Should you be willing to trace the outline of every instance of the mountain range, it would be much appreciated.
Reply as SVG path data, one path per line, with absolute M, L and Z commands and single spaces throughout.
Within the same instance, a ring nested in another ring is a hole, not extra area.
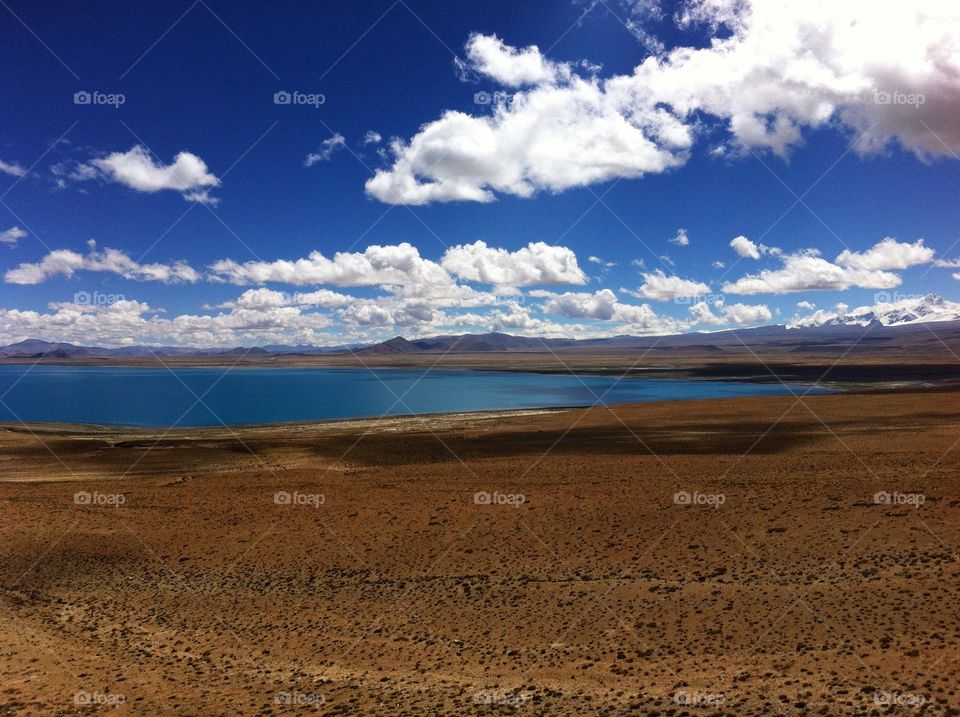
M 922 297 L 908 297 L 894 301 L 881 301 L 873 306 L 864 306 L 850 310 L 818 311 L 807 317 L 789 323 L 787 328 L 804 328 L 830 326 L 867 326 L 875 322 L 887 327 L 902 326 L 912 324 L 928 323 L 960 320 L 960 303 L 951 302 L 936 294 L 928 294 Z
M 960 343 L 960 303 L 948 301 L 933 293 L 923 297 L 880 303 L 871 307 L 860 307 L 851 311 L 821 311 L 783 325 L 659 336 L 640 337 L 627 335 L 604 338 L 581 339 L 525 337 L 496 332 L 481 334 L 467 334 L 410 339 L 399 336 L 376 344 L 356 344 L 331 347 L 272 345 L 258 347 L 204 348 L 133 346 L 111 348 L 60 343 L 31 339 L 0 347 L 0 360 L 50 359 L 57 360 L 84 360 L 240 357 L 245 358 L 299 357 L 348 355 L 391 356 L 458 353 L 547 353 L 571 351 L 649 349 L 682 349 L 685 353 L 707 354 L 724 352 L 724 347 L 742 348 L 745 344 L 790 347 L 800 350 L 862 340 L 865 328 L 870 329 L 871 342 L 944 341 Z M 936 335 L 925 325 L 938 322 Z

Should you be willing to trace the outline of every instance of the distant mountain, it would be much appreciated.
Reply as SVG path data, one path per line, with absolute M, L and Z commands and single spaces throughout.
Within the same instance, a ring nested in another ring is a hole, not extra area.
M 278 355 L 304 355 L 340 352 L 356 348 L 356 346 L 323 347 L 274 345 L 262 347 L 205 348 L 132 346 L 113 348 L 80 346 L 68 343 L 57 343 L 34 339 L 28 339 L 23 341 L 0 347 L 0 358 L 31 359 L 101 359 L 124 358 L 211 357 L 262 357 Z
M 875 322 L 886 327 L 894 327 L 915 324 L 960 320 L 960 303 L 948 301 L 936 294 L 931 293 L 923 297 L 906 299 L 895 302 L 880 302 L 873 306 L 864 306 L 842 313 L 819 310 L 810 316 L 791 322 L 787 327 L 793 329 L 832 326 L 867 326 Z
M 525 337 L 495 332 L 483 334 L 466 334 L 451 336 L 441 336 L 410 340 L 399 336 L 381 343 L 355 350 L 354 353 L 361 354 L 391 355 L 421 353 L 447 353 L 451 352 L 468 353 L 523 351 L 535 351 L 540 352 L 554 349 L 574 346 L 584 342 L 573 339 L 545 339 Z
M 659 352 L 668 351 L 680 357 L 695 359 L 739 354 L 757 349 L 793 353 L 833 351 L 889 351 L 908 346 L 922 352 L 925 347 L 940 351 L 946 344 L 960 351 L 960 305 L 933 294 L 918 299 L 859 308 L 843 314 L 820 311 L 790 324 L 660 336 L 621 336 L 586 339 L 537 338 L 498 333 L 448 335 L 411 339 L 398 336 L 378 344 L 329 347 L 271 345 L 260 347 L 207 348 L 134 346 L 115 348 L 91 347 L 29 339 L 0 348 L 0 360 L 51 360 L 63 362 L 83 362 L 158 358 L 197 359 L 261 360 L 281 364 L 295 357 L 328 357 L 337 360 L 352 356 L 378 357 L 455 354 L 513 353 L 544 354 L 644 351 Z M 937 322 L 935 336 L 928 324 Z
M 28 339 L 23 341 L 0 348 L 0 356 L 6 357 L 33 358 L 49 357 L 54 358 L 79 358 L 91 356 L 97 350 L 66 343 L 56 343 L 33 339 Z

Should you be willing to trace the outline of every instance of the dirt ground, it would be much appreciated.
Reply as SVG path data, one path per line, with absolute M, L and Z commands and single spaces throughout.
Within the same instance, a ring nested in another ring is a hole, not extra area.
M 378 420 L 231 430 L 121 431 L 62 426 L 0 426 L 0 715 L 277 715 L 749 715 L 960 714 L 960 392 L 940 391 L 694 401 L 578 410 Z

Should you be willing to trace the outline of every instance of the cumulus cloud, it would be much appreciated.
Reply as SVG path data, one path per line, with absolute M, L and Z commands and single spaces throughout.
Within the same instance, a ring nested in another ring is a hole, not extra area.
M 915 265 L 928 263 L 933 259 L 934 251 L 924 245 L 924 240 L 920 239 L 913 243 L 899 243 L 893 238 L 887 237 L 865 252 L 852 252 L 848 250 L 843 251 L 836 259 L 837 264 L 853 269 L 864 270 L 903 270 Z
M 322 142 L 318 151 L 308 154 L 304 162 L 304 167 L 310 167 L 320 162 L 329 161 L 335 151 L 346 147 L 346 139 L 341 133 L 337 133 Z
M 320 332 L 330 326 L 331 320 L 328 315 L 316 312 L 303 312 L 300 308 L 283 306 L 235 307 L 228 311 L 211 315 L 183 314 L 168 320 L 145 302 L 123 299 L 106 305 L 65 303 L 50 304 L 50 312 L 24 311 L 0 308 L 0 342 L 9 343 L 29 338 L 88 344 L 94 336 L 98 345 L 119 346 L 135 344 L 210 347 L 227 347 L 239 344 L 270 343 L 327 343 L 328 339 Z
M 686 228 L 679 228 L 675 237 L 670 239 L 669 241 L 674 244 L 680 246 L 687 246 L 690 244 Z
M 610 289 L 604 289 L 594 293 L 570 292 L 559 294 L 543 291 L 530 291 L 530 296 L 537 298 L 549 298 L 544 307 L 545 312 L 558 315 L 568 318 L 588 318 L 608 321 L 613 319 L 618 304 L 616 295 Z
M 617 266 L 616 262 L 606 260 L 600 257 L 594 256 L 588 256 L 588 261 L 598 265 L 602 268 L 607 269 Z
M 747 237 L 740 235 L 731 240 L 730 245 L 739 256 L 756 260 L 760 258 L 761 254 L 761 247 L 747 238 Z
M 496 191 L 528 198 L 541 188 L 554 192 L 619 177 L 638 177 L 649 172 L 659 173 L 683 163 L 681 156 L 693 141 L 691 131 L 668 117 L 666 109 L 654 108 L 628 119 L 621 114 L 616 98 L 607 94 L 597 79 L 576 78 L 562 87 L 547 85 L 515 94 L 511 102 L 497 105 L 490 116 L 476 117 L 457 111 L 447 111 L 441 118 L 424 126 L 408 143 L 398 139 L 390 144 L 394 162 L 391 168 L 378 170 L 366 184 L 367 194 L 385 203 L 419 205 L 435 202 L 460 201 L 493 202 Z
M 21 238 L 28 236 L 27 232 L 19 227 L 15 226 L 0 232 L 0 244 L 5 244 L 11 247 L 15 246 Z
M 542 307 L 546 313 L 553 314 L 570 319 L 581 318 L 629 325 L 629 330 L 644 333 L 665 333 L 681 330 L 684 326 L 673 318 L 659 316 L 648 304 L 637 305 L 621 303 L 610 289 L 603 289 L 593 293 L 579 292 L 568 292 L 560 294 L 541 290 L 530 291 L 530 297 L 549 299 Z
M 440 263 L 444 269 L 464 280 L 502 286 L 514 287 L 536 285 L 565 284 L 584 284 L 588 280 L 579 266 L 574 252 L 566 247 L 552 246 L 542 242 L 533 242 L 514 252 L 501 248 L 490 247 L 484 241 L 477 241 L 472 244 L 452 246 L 444 253 Z
M 471 35 L 461 70 L 487 78 L 513 90 L 510 102 L 498 103 L 489 115 L 477 117 L 450 110 L 424 125 L 411 140 L 392 143 L 392 163 L 366 184 L 368 194 L 387 203 L 421 204 L 437 201 L 492 201 L 498 192 L 527 198 L 538 190 L 557 191 L 616 178 L 663 172 L 686 162 L 698 134 L 725 137 L 717 152 L 731 154 L 765 148 L 782 155 L 802 141 L 804 129 L 834 124 L 861 135 L 854 148 L 860 153 L 877 152 L 894 142 L 921 157 L 954 155 L 960 148 L 960 83 L 960 8 L 948 0 L 917 0 L 911 3 L 747 0 L 685 0 L 675 15 L 682 30 L 701 29 L 711 34 L 709 43 L 656 51 L 627 75 L 581 76 L 575 64 L 548 61 L 537 47 L 513 48 L 495 36 Z M 632 28 L 642 32 L 642 22 L 631 20 Z
M 622 303 L 610 289 L 603 289 L 593 293 L 579 292 L 556 293 L 540 290 L 530 291 L 530 297 L 547 299 L 542 308 L 544 312 L 569 319 L 585 319 L 622 324 L 620 331 L 625 331 L 648 334 L 681 332 L 700 325 L 721 326 L 725 325 L 762 324 L 773 318 L 768 306 L 737 304 L 725 306 L 719 301 L 717 307 L 722 312 L 718 315 L 704 300 L 689 306 L 687 318 L 680 319 L 659 315 L 647 304 L 638 305 Z
M 121 184 L 137 191 L 150 193 L 166 190 L 180 191 L 187 201 L 215 202 L 205 189 L 220 186 L 220 180 L 210 172 L 204 161 L 196 155 L 186 151 L 179 152 L 171 164 L 165 165 L 155 162 L 146 148 L 140 145 L 136 145 L 126 152 L 115 152 L 105 157 L 91 160 L 80 173 L 89 175 L 89 167 L 95 168 L 102 177 Z
M 747 295 L 765 293 L 779 294 L 804 291 L 843 290 L 853 287 L 876 289 L 886 289 L 898 287 L 902 281 L 899 275 L 888 270 L 906 268 L 931 261 L 933 254 L 932 250 L 924 246 L 922 239 L 910 244 L 897 242 L 891 238 L 887 238 L 863 252 L 843 251 L 833 263 L 821 257 L 819 251 L 810 249 L 795 253 L 779 255 L 783 265 L 781 269 L 767 270 L 742 277 L 736 281 L 725 283 L 723 292 Z
M 408 284 L 451 284 L 452 280 L 447 271 L 435 262 L 423 258 L 416 247 L 405 242 L 397 245 L 371 245 L 362 252 L 338 252 L 330 259 L 318 251 L 311 252 L 307 257 L 295 260 L 251 261 L 241 264 L 231 259 L 220 260 L 209 266 L 214 280 L 240 285 L 274 282 L 297 285 L 368 286 Z
M 678 298 L 694 297 L 709 293 L 710 289 L 706 283 L 686 279 L 673 275 L 666 275 L 661 269 L 656 271 L 642 274 L 644 281 L 637 293 L 644 298 L 660 301 L 666 301 Z
M 11 176 L 20 177 L 25 176 L 26 170 L 23 166 L 16 162 L 7 162 L 0 159 L 0 172 Z
M 507 45 L 494 35 L 472 34 L 468 40 L 465 48 L 467 61 L 458 61 L 458 66 L 462 72 L 468 73 L 472 71 L 496 81 L 500 84 L 509 87 L 520 87 L 526 85 L 539 85 L 569 78 L 570 70 L 568 65 L 547 60 L 536 46 L 519 49 Z
M 772 314 L 766 305 L 748 305 L 740 303 L 723 306 L 723 317 L 726 322 L 737 324 L 749 324 L 753 325 L 766 323 L 772 318 Z
M 375 144 L 379 144 L 382 140 L 382 136 L 377 132 L 372 130 L 368 130 L 364 136 L 363 143 L 364 145 Z
M 718 314 L 714 313 L 713 308 L 704 301 L 700 301 L 694 304 L 689 308 L 688 312 L 691 317 L 690 325 L 757 325 L 764 324 L 772 319 L 772 313 L 766 305 L 750 305 L 739 303 L 728 305 L 719 299 L 714 306 L 722 313 Z
M 804 291 L 845 290 L 852 286 L 881 289 L 894 288 L 902 282 L 899 276 L 890 272 L 876 271 L 857 271 L 846 269 L 823 259 L 814 249 L 799 253 L 786 255 L 782 258 L 783 268 L 775 270 L 764 270 L 757 274 L 744 276 L 736 281 L 727 283 L 723 287 L 723 292 L 747 295 L 766 293 L 780 294 Z
M 89 253 L 83 254 L 70 250 L 53 250 L 36 263 L 23 263 L 5 273 L 4 277 L 5 283 L 25 285 L 39 284 L 54 276 L 61 275 L 70 277 L 79 271 L 105 272 L 115 274 L 127 279 L 142 281 L 159 281 L 165 283 L 196 283 L 201 275 L 184 261 L 178 261 L 171 264 L 154 263 L 142 264 L 134 260 L 121 250 L 107 248 L 102 251 L 96 250 L 95 243 L 91 241 Z

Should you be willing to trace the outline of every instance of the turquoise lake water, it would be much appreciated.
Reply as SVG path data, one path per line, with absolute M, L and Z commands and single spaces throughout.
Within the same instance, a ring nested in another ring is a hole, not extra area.
M 239 425 L 481 410 L 578 406 L 671 400 L 826 392 L 806 387 L 715 381 L 628 379 L 617 381 L 616 377 L 448 370 L 288 368 L 253 369 L 193 368 L 146 368 L 0 365 L 0 421 L 56 422 L 153 427 Z

